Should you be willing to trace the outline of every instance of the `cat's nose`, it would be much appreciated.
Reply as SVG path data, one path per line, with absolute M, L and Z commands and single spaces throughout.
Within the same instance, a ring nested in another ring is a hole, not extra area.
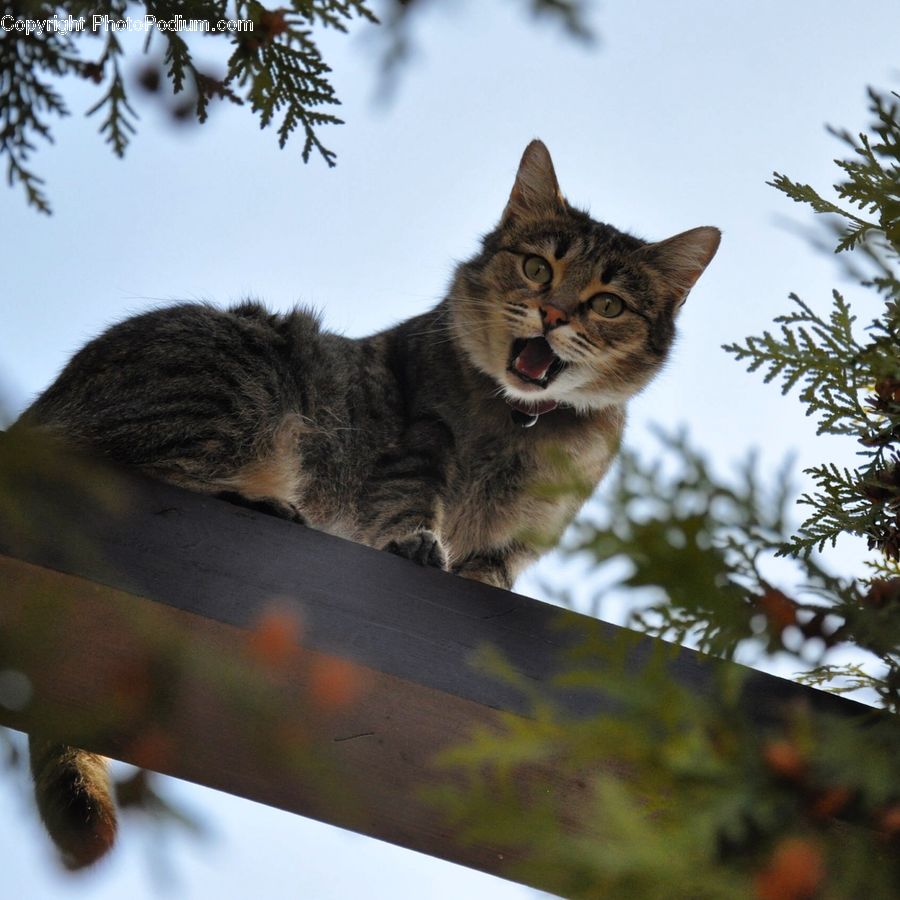
M 549 304 L 540 307 L 540 313 L 545 332 L 568 323 L 568 316 L 564 311 L 555 306 Z

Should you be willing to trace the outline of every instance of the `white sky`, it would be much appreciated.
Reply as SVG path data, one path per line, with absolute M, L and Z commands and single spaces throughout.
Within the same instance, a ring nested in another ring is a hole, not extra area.
M 792 290 L 823 310 L 835 285 L 845 289 L 864 323 L 876 313 L 873 295 L 841 282 L 837 268 L 776 222 L 782 216 L 807 224 L 810 216 L 765 184 L 774 169 L 826 189 L 837 177 L 831 159 L 844 151 L 822 128 L 827 122 L 857 131 L 867 124 L 865 85 L 897 88 L 898 7 L 895 0 L 873 0 L 853 7 L 831 0 L 738 3 L 692 0 L 604 4 L 594 16 L 603 44 L 586 50 L 550 27 L 534 27 L 519 11 L 525 1 L 437 3 L 415 30 L 419 56 L 402 73 L 399 90 L 389 106 L 373 102 L 378 45 L 360 35 L 323 40 L 347 125 L 321 133 L 340 158 L 337 169 L 299 162 L 301 139 L 279 152 L 274 132 L 260 132 L 247 110 L 223 110 L 201 129 L 172 130 L 153 107 L 141 105 L 141 130 L 123 163 L 111 156 L 94 132 L 100 121 L 81 118 L 94 95 L 69 90 L 74 116 L 54 128 L 56 145 L 40 148 L 33 163 L 44 174 L 56 214 L 48 220 L 27 209 L 19 192 L 0 192 L 0 241 L 6 265 L 0 291 L 0 395 L 14 414 L 46 385 L 76 348 L 112 321 L 167 300 L 201 298 L 225 304 L 251 294 L 282 310 L 301 300 L 323 308 L 327 326 L 355 336 L 385 327 L 439 301 L 455 260 L 469 255 L 503 209 L 523 147 L 536 135 L 549 145 L 564 193 L 596 217 L 654 240 L 703 223 L 723 228 L 723 247 L 684 308 L 676 356 L 662 377 L 635 402 L 628 442 L 654 452 L 645 427 L 651 420 L 671 429 L 684 422 L 723 472 L 753 444 L 772 466 L 793 448 L 802 467 L 830 457 L 852 462 L 852 445 L 818 440 L 796 402 L 747 374 L 718 348 L 767 327 Z M 213 824 L 217 839 L 203 844 L 175 839 L 170 849 L 176 880 L 162 891 L 169 898 L 435 898 L 532 896 L 523 888 L 234 798 L 172 782 L 169 790 Z M 93 874 L 74 880 L 55 873 L 23 787 L 0 777 L 0 898 L 139 898 L 159 896 L 147 874 L 154 862 L 142 829 L 125 830 L 117 855 Z M 526 593 L 555 571 L 552 562 L 519 584 Z M 857 564 L 858 547 L 841 554 L 842 565 Z

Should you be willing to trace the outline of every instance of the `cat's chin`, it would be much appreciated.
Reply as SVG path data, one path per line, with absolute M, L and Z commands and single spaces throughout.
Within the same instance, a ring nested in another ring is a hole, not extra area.
M 498 379 L 503 391 L 504 398 L 511 407 L 525 413 L 540 415 L 553 409 L 566 402 L 555 384 L 552 387 L 520 380 L 516 375 L 508 370 Z
M 541 398 L 524 401 L 508 395 L 506 399 L 507 404 L 513 409 L 527 416 L 539 416 L 555 410 L 559 405 L 558 401 L 551 399 Z
M 537 385 L 524 384 L 507 370 L 499 380 L 506 403 L 514 409 L 529 415 L 542 415 L 559 407 L 571 408 L 578 415 L 589 415 L 612 406 L 621 406 L 635 394 L 639 392 L 639 387 L 628 389 L 587 385 L 576 386 L 570 383 L 572 379 L 562 379 L 563 383 L 558 382 L 546 389 Z

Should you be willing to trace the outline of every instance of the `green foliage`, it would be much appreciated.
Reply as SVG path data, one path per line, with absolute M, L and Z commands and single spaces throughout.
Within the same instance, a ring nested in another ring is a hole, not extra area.
M 63 4 L 10 2 L 0 8 L 0 14 L 21 22 L 85 17 L 83 29 L 65 32 L 53 27 L 32 31 L 9 29 L 0 38 L 0 153 L 6 157 L 8 184 L 22 183 L 29 203 L 44 214 L 51 210 L 40 179 L 27 165 L 37 137 L 51 141 L 50 118 L 70 114 L 67 106 L 54 84 L 56 78 L 70 74 L 103 86 L 100 100 L 87 111 L 104 116 L 99 130 L 118 157 L 123 156 L 136 127 L 137 114 L 129 101 L 122 69 L 123 48 L 116 28 L 92 28 L 93 16 L 106 16 L 114 22 L 155 17 L 144 46 L 145 53 L 159 44 L 163 57 L 162 72 L 147 66 L 139 82 L 148 91 L 157 92 L 165 80 L 177 99 L 170 110 L 174 119 L 206 122 L 211 99 L 225 100 L 238 105 L 248 103 L 263 128 L 276 123 L 281 147 L 297 128 L 304 133 L 302 156 L 305 163 L 315 149 L 331 167 L 335 155 L 318 138 L 319 127 L 342 122 L 331 111 L 340 103 L 329 79 L 330 71 L 313 37 L 314 26 L 344 31 L 353 20 L 377 21 L 364 0 L 292 0 L 288 7 L 270 9 L 255 0 L 147 0 L 137 3 L 126 0 L 111 0 L 91 5 L 75 0 Z M 223 75 L 210 74 L 195 62 L 195 51 L 208 52 L 207 44 L 221 49 L 230 48 Z M 178 18 L 210 29 L 198 33 L 164 27 Z M 218 23 L 230 21 L 244 23 L 239 30 L 217 30 Z M 99 39 L 103 46 L 95 57 L 90 50 Z
M 817 433 L 855 434 L 870 427 L 870 416 L 860 402 L 860 393 L 866 386 L 858 362 L 863 356 L 863 349 L 852 332 L 856 317 L 851 315 L 849 305 L 836 290 L 833 294 L 834 304 L 828 319 L 824 320 L 796 295 L 790 295 L 799 310 L 775 318 L 775 322 L 781 325 L 781 336 L 776 337 L 766 330 L 761 337 L 749 337 L 744 345 L 732 344 L 725 347 L 739 360 L 750 360 L 750 372 L 766 367 L 765 382 L 782 378 L 782 393 L 787 393 L 800 382 L 804 385 L 800 396 L 807 408 L 807 415 L 817 415 L 820 420 Z
M 683 436 L 661 439 L 682 468 L 674 475 L 661 473 L 657 464 L 624 451 L 604 509 L 595 521 L 584 521 L 568 543 L 569 551 L 588 551 L 600 562 L 626 557 L 630 566 L 617 585 L 634 591 L 655 588 L 659 600 L 634 610 L 629 624 L 637 629 L 723 657 L 734 657 L 738 650 L 791 654 L 797 671 L 808 684 L 832 683 L 842 692 L 850 683 L 876 691 L 885 706 L 900 713 L 900 580 L 889 565 L 870 584 L 833 576 L 815 554 L 800 553 L 792 558 L 790 594 L 776 586 L 774 573 L 785 579 L 784 566 L 775 566 L 775 556 L 789 553 L 791 533 L 788 517 L 792 495 L 787 464 L 777 475 L 771 489 L 763 491 L 757 461 L 751 456 L 731 484 L 712 473 L 703 457 Z M 829 661 L 849 646 L 860 652 L 860 661 L 848 668 Z
M 900 129 L 896 103 L 870 91 L 874 122 L 872 135 L 861 134 L 857 140 L 845 132 L 836 132 L 855 152 L 858 158 L 837 162 L 847 177 L 835 186 L 838 198 L 870 214 L 865 220 L 852 211 L 820 196 L 814 189 L 777 174 L 772 184 L 796 201 L 810 205 L 817 212 L 839 216 L 844 223 L 837 250 L 862 249 L 879 274 L 863 284 L 886 296 L 883 309 L 868 327 L 862 340 L 852 330 L 856 320 L 847 301 L 835 290 L 832 309 L 827 319 L 815 313 L 809 304 L 792 295 L 799 310 L 775 319 L 782 329 L 779 338 L 768 332 L 724 348 L 738 359 L 749 362 L 749 371 L 766 370 L 766 381 L 780 379 L 784 394 L 801 383 L 800 398 L 809 415 L 817 416 L 819 434 L 853 435 L 861 444 L 862 465 L 852 471 L 826 463 L 808 470 L 818 490 L 800 499 L 812 512 L 789 543 L 790 552 L 807 554 L 814 548 L 821 550 L 844 533 L 863 536 L 893 559 L 900 553 L 900 532 L 897 527 L 897 440 L 900 435 L 900 283 L 896 266 L 900 257 Z
M 10 185 L 20 183 L 26 192 L 28 202 L 44 213 L 50 210 L 40 185 L 44 181 L 27 169 L 26 164 L 36 137 L 52 140 L 46 118 L 51 115 L 63 116 L 69 114 L 64 101 L 49 79 L 40 75 L 57 77 L 69 74 L 84 75 L 84 63 L 75 53 L 75 45 L 72 37 L 55 32 L 43 36 L 24 34 L 12 40 L 7 32 L 0 43 L 0 152 L 8 157 L 7 180 Z M 0 9 L 3 15 L 10 13 L 11 7 L 4 5 Z
M 657 588 L 664 599 L 634 614 L 632 625 L 678 642 L 693 641 L 705 652 L 732 655 L 738 643 L 752 633 L 749 626 L 756 611 L 750 597 L 752 589 L 762 593 L 763 578 L 759 571 L 760 558 L 785 535 L 785 509 L 790 489 L 786 466 L 771 496 L 760 496 L 754 457 L 748 458 L 736 487 L 716 478 L 705 461 L 683 434 L 673 437 L 659 436 L 661 442 L 678 460 L 680 470 L 674 477 L 654 463 L 646 462 L 626 448 L 620 456 L 615 473 L 603 490 L 608 499 L 595 519 L 583 519 L 566 548 L 573 552 L 589 551 L 600 562 L 625 556 L 632 570 L 619 583 L 629 589 Z
M 155 17 L 144 42 L 144 53 L 156 52 L 163 58 L 161 67 L 148 62 L 137 81 L 144 92 L 161 94 L 174 121 L 206 122 L 213 99 L 250 107 L 263 129 L 274 125 L 282 149 L 295 132 L 303 133 L 302 160 L 307 163 L 315 151 L 329 166 L 335 165 L 335 154 L 319 139 L 322 126 L 343 124 L 333 111 L 341 104 L 331 82 L 331 70 L 317 45 L 316 29 L 331 29 L 346 33 L 353 22 L 379 23 L 368 0 L 291 0 L 287 5 L 270 8 L 257 0 L 104 0 L 96 5 L 74 0 L 59 4 L 30 0 L 8 0 L 0 5 L 0 17 L 9 16 L 18 23 L 85 19 L 81 29 L 68 31 L 55 25 L 34 30 L 14 28 L 0 32 L 0 157 L 6 157 L 8 185 L 22 184 L 29 205 L 48 215 L 51 210 L 41 179 L 29 166 L 38 138 L 52 142 L 51 119 L 70 115 L 68 107 L 55 82 L 69 75 L 100 86 L 101 98 L 86 113 L 103 115 L 99 130 L 116 155 L 122 158 L 137 127 L 138 114 L 131 104 L 122 71 L 125 52 L 117 28 L 93 27 L 95 15 L 114 22 Z M 393 74 L 411 53 L 410 22 L 423 0 L 385 0 L 387 29 L 383 66 L 385 76 Z M 594 36 L 586 23 L 586 3 L 581 0 L 523 0 L 535 18 L 556 20 L 572 38 L 588 41 Z M 218 52 L 219 72 L 210 71 L 195 61 L 201 50 L 204 56 Z M 226 22 L 242 23 L 240 29 L 217 27 Z M 166 97 L 162 86 L 168 85 L 174 97 Z M 193 32 L 182 26 L 192 22 Z M 182 28 L 167 27 L 180 21 Z
M 718 671 L 719 689 L 706 697 L 670 677 L 668 652 L 660 646 L 642 670 L 623 675 L 622 663 L 630 646 L 611 646 L 601 630 L 584 636 L 554 686 L 593 692 L 616 702 L 612 710 L 576 720 L 538 698 L 528 719 L 505 715 L 498 727 L 479 729 L 467 743 L 443 754 L 440 762 L 453 784 L 427 793 L 445 812 L 462 840 L 504 848 L 510 860 L 509 875 L 568 898 L 634 897 L 649 898 L 745 898 L 809 896 L 814 893 L 765 893 L 766 884 L 784 878 L 780 858 L 794 847 L 814 884 L 828 876 L 826 896 L 892 898 L 900 881 L 900 857 L 873 835 L 896 800 L 900 766 L 897 722 L 883 721 L 860 730 L 860 722 L 814 715 L 802 707 L 791 711 L 778 731 L 766 732 L 748 717 L 733 670 Z M 501 660 L 488 659 L 496 675 L 532 696 L 535 692 Z M 837 830 L 830 819 L 839 812 L 844 826 Z
M 106 110 L 106 115 L 101 124 L 99 130 L 118 157 L 123 157 L 131 136 L 136 133 L 135 123 L 137 114 L 127 100 L 125 84 L 120 69 L 121 45 L 113 32 L 109 32 L 104 50 L 99 65 L 110 68 L 110 79 L 108 89 L 98 102 L 87 111 L 88 116 Z
M 455 786 L 432 795 L 465 839 L 507 847 L 511 874 L 569 898 L 622 897 L 893 898 L 900 893 L 900 312 L 898 221 L 900 193 L 900 124 L 897 104 L 872 92 L 873 133 L 855 138 L 835 132 L 854 149 L 855 158 L 837 163 L 846 179 L 837 186 L 837 203 L 778 174 L 773 185 L 817 211 L 843 217 L 837 246 L 862 258 L 863 287 L 876 296 L 881 309 L 866 329 L 859 329 L 850 302 L 836 291 L 825 314 L 792 294 L 794 309 L 775 320 L 780 329 L 725 348 L 786 393 L 795 389 L 819 432 L 857 440 L 862 463 L 853 470 L 828 461 L 807 470 L 815 486 L 798 500 L 809 512 L 798 531 L 792 528 L 789 465 L 767 480 L 752 453 L 734 477 L 723 479 L 684 435 L 659 436 L 667 463 L 623 451 L 600 505 L 572 532 L 564 549 L 621 573 L 614 586 L 645 601 L 633 608 L 630 624 L 636 629 L 723 657 L 773 657 L 792 666 L 801 682 L 843 694 L 863 689 L 887 711 L 878 716 L 832 718 L 798 703 L 761 727 L 740 701 L 740 669 L 709 662 L 719 687 L 703 695 L 669 676 L 665 644 L 638 672 L 627 646 L 611 646 L 602 631 L 581 636 L 553 687 L 592 692 L 603 699 L 600 714 L 571 719 L 502 660 L 489 663 L 497 677 L 520 688 L 531 701 L 530 718 L 508 716 L 441 759 Z M 881 554 L 868 580 L 833 575 L 820 555 L 842 534 L 863 535 Z M 507 814 L 496 812 L 500 796 Z
M 238 15 L 259 22 L 261 35 L 271 34 L 273 38 L 238 46 L 228 63 L 229 77 L 246 90 L 253 111 L 259 114 L 261 127 L 266 128 L 278 114 L 282 116 L 278 129 L 279 145 L 284 147 L 290 135 L 298 126 L 302 127 L 305 137 L 302 156 L 305 163 L 314 149 L 333 167 L 335 154 L 323 146 L 315 130 L 324 124 L 340 124 L 341 120 L 321 108 L 333 106 L 339 102 L 328 79 L 330 71 L 312 38 L 310 27 L 316 23 L 345 32 L 344 20 L 360 15 L 372 22 L 377 21 L 361 0 L 323 4 L 312 2 L 295 2 L 293 14 L 280 10 L 270 12 L 254 0 L 237 3 Z
M 870 88 L 869 95 L 874 121 L 871 135 L 861 134 L 856 138 L 845 130 L 831 129 L 833 133 L 854 151 L 857 158 L 836 161 L 836 165 L 845 173 L 847 179 L 834 186 L 839 200 L 848 202 L 860 210 L 875 216 L 875 221 L 858 216 L 845 207 L 827 200 L 809 185 L 799 184 L 778 173 L 774 173 L 773 185 L 797 202 L 808 204 L 818 213 L 832 213 L 845 220 L 845 229 L 835 252 L 852 249 L 869 236 L 882 236 L 892 245 L 895 252 L 900 250 L 900 195 L 896 192 L 900 173 L 900 134 L 898 128 L 896 103 Z

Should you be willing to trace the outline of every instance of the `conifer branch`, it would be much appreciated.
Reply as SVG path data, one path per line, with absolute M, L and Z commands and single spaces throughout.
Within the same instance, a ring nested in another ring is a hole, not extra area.
M 171 22 L 177 18 L 209 23 L 210 27 L 199 39 L 218 53 L 223 72 L 206 71 L 195 63 L 195 46 L 169 27 L 150 29 L 143 52 L 160 42 L 164 48 L 163 71 L 150 73 L 142 82 L 150 92 L 158 91 L 162 75 L 174 94 L 189 94 L 169 110 L 174 119 L 206 122 L 213 99 L 250 107 L 263 128 L 274 126 L 282 148 L 294 133 L 303 133 L 301 156 L 306 163 L 315 152 L 331 167 L 337 155 L 321 141 L 321 129 L 343 122 L 334 112 L 340 103 L 331 81 L 331 71 L 317 45 L 316 28 L 346 33 L 353 22 L 378 23 L 367 0 L 291 0 L 283 7 L 270 7 L 256 0 L 101 0 L 91 5 L 84 0 L 69 0 L 65 4 L 38 7 L 40 17 L 84 17 L 89 24 L 95 14 L 117 21 L 127 17 L 154 16 L 158 22 Z M 51 212 L 41 178 L 29 168 L 36 138 L 51 141 L 50 121 L 69 112 L 53 84 L 58 76 L 75 75 L 107 87 L 87 114 L 105 113 L 99 130 L 116 155 L 123 156 L 135 131 L 138 116 L 129 98 L 121 64 L 122 49 L 113 31 L 105 32 L 106 44 L 99 60 L 93 61 L 86 48 L 96 36 L 89 27 L 66 34 L 51 30 L 38 32 L 6 31 L 0 43 L 0 156 L 7 159 L 7 183 L 23 185 L 28 203 L 43 213 Z M 561 22 L 570 36 L 586 40 L 591 37 L 584 0 L 522 0 L 534 12 Z M 411 9 L 420 7 L 416 0 L 396 0 L 390 7 L 388 41 L 408 49 L 409 39 L 403 30 Z M 252 30 L 217 30 L 217 24 L 236 19 L 252 25 Z M 7 0 L 0 13 L 21 19 L 24 8 Z M 390 47 L 385 58 L 398 61 L 405 52 L 395 56 Z
M 100 60 L 96 65 L 101 72 L 110 67 L 111 75 L 108 91 L 95 105 L 88 109 L 87 115 L 90 116 L 106 107 L 109 111 L 99 130 L 118 157 L 122 158 L 132 135 L 136 134 L 136 122 L 138 115 L 127 100 L 125 85 L 119 67 L 119 58 L 122 54 L 122 49 L 114 31 L 108 31 L 105 49 Z
M 859 399 L 869 373 L 863 366 L 864 349 L 852 333 L 855 319 L 842 295 L 834 290 L 832 310 L 827 321 L 815 313 L 810 306 L 794 294 L 790 297 L 799 309 L 776 318 L 775 322 L 782 326 L 779 338 L 766 331 L 759 337 L 749 337 L 743 345 L 735 343 L 723 347 L 739 361 L 749 361 L 748 372 L 765 368 L 765 383 L 781 378 L 783 395 L 802 382 L 800 398 L 807 408 L 807 415 L 817 415 L 819 419 L 818 433 L 854 435 L 872 428 L 871 416 Z
M 30 170 L 28 163 L 37 138 L 52 142 L 49 121 L 52 117 L 64 117 L 70 113 L 62 97 L 53 85 L 51 79 L 70 74 L 82 74 L 82 62 L 75 53 L 73 38 L 54 32 L 43 37 L 22 33 L 13 40 L 8 33 L 0 44 L 0 155 L 7 158 L 7 181 L 10 186 L 21 184 L 25 191 L 28 202 L 40 212 L 49 214 L 50 206 L 42 187 L 45 181 Z M 9 9 L 0 7 L 0 12 L 6 14 Z
M 269 9 L 255 0 L 147 0 L 131 4 L 126 0 L 107 0 L 90 6 L 81 0 L 71 0 L 66 6 L 42 8 L 42 16 L 84 16 L 88 24 L 95 14 L 118 21 L 128 16 L 154 16 L 157 21 L 198 20 L 212 25 L 201 39 L 218 47 L 231 46 L 223 78 L 201 70 L 194 61 L 194 49 L 176 30 L 159 28 L 149 31 L 145 53 L 155 40 L 164 43 L 164 75 L 176 95 L 187 91 L 191 97 L 172 108 L 173 117 L 204 122 L 208 119 L 210 102 L 216 98 L 241 106 L 246 100 L 264 128 L 276 122 L 279 145 L 284 147 L 293 131 L 301 130 L 305 136 L 301 156 L 307 162 L 314 150 L 332 167 L 336 155 L 321 142 L 319 128 L 342 121 L 330 111 L 340 103 L 330 81 L 330 70 L 316 44 L 313 26 L 346 32 L 351 20 L 377 21 L 364 0 L 292 0 L 288 8 Z M 100 131 L 117 156 L 123 156 L 135 131 L 138 116 L 129 98 L 121 64 L 123 49 L 113 29 L 104 32 L 105 43 L 99 59 L 93 60 L 83 52 L 95 34 L 88 28 L 64 34 L 51 29 L 35 32 L 8 30 L 0 41 L 0 152 L 7 159 L 7 183 L 23 185 L 29 203 L 47 214 L 51 209 L 42 188 L 43 180 L 30 170 L 29 157 L 35 148 L 34 137 L 51 140 L 49 118 L 68 115 L 68 109 L 50 79 L 72 74 L 106 86 L 103 93 L 86 114 L 103 113 Z M 216 23 L 237 19 L 252 23 L 252 30 L 215 30 Z M 11 5 L 2 12 L 19 19 L 22 10 Z
M 874 144 L 871 135 L 861 134 L 855 139 L 847 130 L 829 129 L 832 133 L 852 149 L 856 158 L 835 161 L 847 178 L 834 186 L 838 198 L 867 213 L 879 213 L 878 220 L 866 219 L 842 206 L 825 199 L 809 185 L 797 183 L 776 172 L 770 184 L 783 192 L 796 202 L 807 204 L 816 212 L 837 215 L 848 223 L 835 252 L 853 249 L 872 234 L 882 233 L 896 252 L 900 251 L 900 194 L 896 188 L 900 179 L 900 157 L 898 153 L 897 104 L 870 88 L 870 108 L 875 117 L 872 131 L 877 140 Z

